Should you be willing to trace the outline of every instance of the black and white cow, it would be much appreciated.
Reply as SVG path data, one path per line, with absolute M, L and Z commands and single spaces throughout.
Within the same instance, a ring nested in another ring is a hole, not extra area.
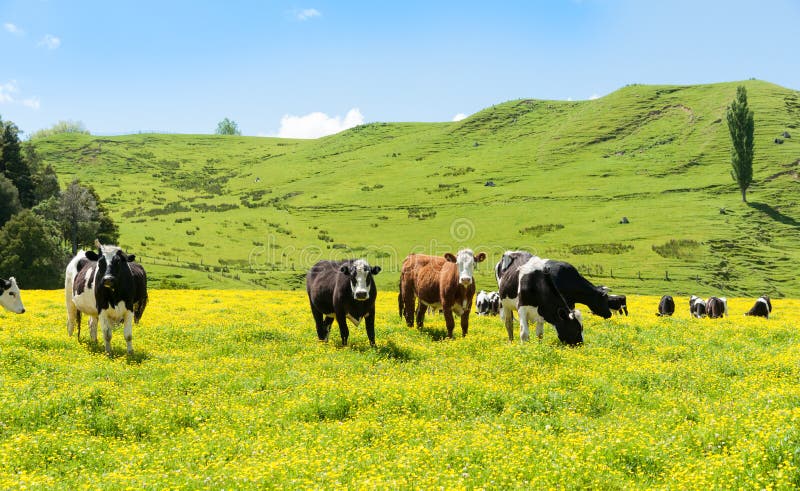
M 358 326 L 364 319 L 370 345 L 375 346 L 375 304 L 377 290 L 373 277 L 382 270 L 379 266 L 371 267 L 365 259 L 334 261 L 323 260 L 317 263 L 307 273 L 306 280 L 307 292 L 319 339 L 327 342 L 334 317 L 337 321 L 343 345 L 347 345 L 349 334 L 347 323 L 348 319 Z
M 496 315 L 499 313 L 500 303 L 500 298 L 498 292 L 488 292 L 481 290 L 476 297 L 476 314 L 481 315 Z
M 763 317 L 768 319 L 770 314 L 772 310 L 772 305 L 770 299 L 767 295 L 763 295 L 757 299 L 753 307 L 747 312 L 743 315 L 752 316 L 756 316 Z
M 669 295 L 663 295 L 659 303 L 658 309 L 657 316 L 673 316 L 675 309 L 675 305 L 673 297 Z
M 513 329 L 514 311 L 518 313 L 520 325 L 520 338 L 523 342 L 529 340 L 529 322 L 535 322 L 537 337 L 542 338 L 544 321 L 554 325 L 561 341 L 568 344 L 578 344 L 583 341 L 582 332 L 583 328 L 580 311 L 572 309 L 557 287 L 547 261 L 523 251 L 507 251 L 496 266 L 495 271 L 498 284 L 500 300 L 500 314 L 505 324 L 510 342 L 514 339 Z
M 133 354 L 132 341 L 132 323 L 138 324 L 148 302 L 146 274 L 142 266 L 135 262 L 135 255 L 126 255 L 118 246 L 98 244 L 99 254 L 92 251 L 81 251 L 72 259 L 67 267 L 65 278 L 65 291 L 68 320 L 67 325 L 68 334 L 72 336 L 73 330 L 76 326 L 80 337 L 80 327 L 81 313 L 89 316 L 90 339 L 97 343 L 97 327 L 99 323 L 103 333 L 106 353 L 111 355 L 112 326 L 124 323 L 123 331 L 129 354 Z
M 692 295 L 689 302 L 690 308 L 690 313 L 693 317 L 698 318 L 702 318 L 706 316 L 706 302 L 698 296 Z
M 14 313 L 21 314 L 25 312 L 25 309 L 22 302 L 19 288 L 14 277 L 10 277 L 8 280 L 0 279 L 0 305 L 6 309 Z
M 727 300 L 725 297 L 717 297 L 711 296 L 706 302 L 706 312 L 709 318 L 720 318 L 728 315 Z
M 626 295 L 608 295 L 608 302 L 610 310 L 619 314 L 627 316 L 628 312 L 626 300 Z

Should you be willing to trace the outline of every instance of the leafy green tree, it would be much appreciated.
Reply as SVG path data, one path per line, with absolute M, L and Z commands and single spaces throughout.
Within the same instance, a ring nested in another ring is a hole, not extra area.
M 78 121 L 61 120 L 49 128 L 40 130 L 31 135 L 30 139 L 33 140 L 64 133 L 72 133 L 89 135 L 90 133 L 82 122 Z
M 13 182 L 19 193 L 19 200 L 23 207 L 28 208 L 35 204 L 34 186 L 32 181 L 30 169 L 21 151 L 18 128 L 13 122 L 7 122 L 3 124 L 2 145 L 2 152 L 0 158 L 0 167 L 3 171 L 3 174 Z
M 23 210 L 8 221 L 0 231 L 0 271 L 4 271 L 9 276 L 14 275 L 20 280 L 22 288 L 45 289 L 52 289 L 63 285 L 63 268 L 65 264 L 65 257 L 58 244 L 56 231 L 44 220 L 28 210 Z
M 215 133 L 219 135 L 241 135 L 241 131 L 240 131 L 236 122 L 225 117 L 222 121 L 219 122 Z
M 743 202 L 747 202 L 745 193 L 752 182 L 753 171 L 752 166 L 753 161 L 754 123 L 753 111 L 748 106 L 746 90 L 744 86 L 738 86 L 736 97 L 727 110 L 726 116 L 733 147 L 731 152 L 732 176 L 739 186 Z
M 59 199 L 60 221 L 63 236 L 71 247 L 72 255 L 76 254 L 80 245 L 93 243 L 98 227 L 97 222 L 92 219 L 97 216 L 97 204 L 91 192 L 80 184 L 78 180 L 73 180 L 61 194 Z
M 0 227 L 4 225 L 12 216 L 19 212 L 22 208 L 19 201 L 18 190 L 10 180 L 5 177 L 0 175 Z
M 33 176 L 35 200 L 37 204 L 47 200 L 52 197 L 58 197 L 60 194 L 60 185 L 55 171 L 52 166 L 48 164 L 45 168 L 41 170 Z
M 119 228 L 111 218 L 107 209 L 102 203 L 97 193 L 91 185 L 85 185 L 86 188 L 92 196 L 96 204 L 96 212 L 92 217 L 92 221 L 97 223 L 97 228 L 95 236 L 92 240 L 92 243 L 96 237 L 102 244 L 119 244 Z

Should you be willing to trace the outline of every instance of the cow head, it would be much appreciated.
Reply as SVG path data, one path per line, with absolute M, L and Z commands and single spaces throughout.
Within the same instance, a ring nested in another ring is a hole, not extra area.
M 14 277 L 12 277 L 7 280 L 0 278 L 0 304 L 6 309 L 17 314 L 21 314 L 25 312 L 25 309 L 21 300 L 20 291 Z
M 549 315 L 544 317 L 555 318 L 556 322 L 554 324 L 559 340 L 563 343 L 571 345 L 576 345 L 583 342 L 582 331 L 583 333 L 582 315 L 580 310 L 570 308 L 566 300 L 557 288 L 550 272 L 550 268 L 547 266 L 544 270 L 545 281 L 549 286 L 552 293 L 552 300 L 538 309 L 543 309 L 550 310 Z
M 349 264 L 343 265 L 339 271 L 349 277 L 350 284 L 354 299 L 360 301 L 365 301 L 369 299 L 370 289 L 374 282 L 372 276 L 379 274 L 382 269 L 378 266 L 370 267 L 366 260 L 358 259 Z
M 484 261 L 486 257 L 486 254 L 482 252 L 476 255 L 469 249 L 463 249 L 455 256 L 450 253 L 446 253 L 444 256 L 447 261 L 457 265 L 460 284 L 467 287 L 473 283 L 473 275 L 475 263 Z
M 130 271 L 128 263 L 135 261 L 135 255 L 126 255 L 119 247 L 108 245 L 100 245 L 100 253 L 97 260 L 98 266 L 96 277 L 99 281 L 95 284 L 113 291 L 117 289 L 118 280 L 123 277 L 130 276 Z

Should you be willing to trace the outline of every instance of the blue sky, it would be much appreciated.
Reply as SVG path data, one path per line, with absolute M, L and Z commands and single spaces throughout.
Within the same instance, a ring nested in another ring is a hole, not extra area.
M 96 1 L 0 0 L 0 116 L 29 134 L 64 119 L 82 121 L 93 134 L 117 134 L 151 130 L 180 133 L 212 133 L 224 116 L 235 120 L 245 135 L 317 136 L 367 121 L 449 121 L 458 115 L 468 115 L 493 104 L 519 98 L 584 99 L 605 95 L 627 84 L 695 84 L 757 78 L 800 90 L 800 65 L 797 61 L 800 8 L 799 0 L 723 1 L 633 1 L 571 0 L 533 1 L 271 1 Z

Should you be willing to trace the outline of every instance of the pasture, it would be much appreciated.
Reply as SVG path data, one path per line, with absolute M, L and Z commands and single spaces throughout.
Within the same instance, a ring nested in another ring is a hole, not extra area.
M 605 320 L 586 314 L 585 346 L 569 349 L 558 344 L 554 330 L 548 326 L 543 342 L 508 343 L 499 318 L 472 316 L 469 336 L 447 341 L 442 316 L 430 316 L 424 331 L 406 327 L 397 314 L 396 290 L 381 289 L 377 297 L 376 348 L 370 348 L 362 325 L 351 329 L 350 346 L 317 342 L 305 292 L 153 290 L 146 314 L 133 332 L 136 355 L 127 357 L 123 338 L 115 331 L 112 359 L 86 341 L 89 332 L 84 318 L 81 343 L 66 335 L 63 291 L 23 291 L 27 314 L 0 313 L 0 489 L 28 489 L 301 488 L 349 488 L 544 489 L 548 488 L 657 489 L 794 489 L 800 486 L 800 346 L 798 340 L 799 300 L 777 299 L 771 320 L 743 317 L 754 299 L 730 299 L 730 317 L 721 320 L 689 319 L 687 297 L 677 297 L 675 318 L 656 318 L 657 297 L 628 295 L 629 316 Z

